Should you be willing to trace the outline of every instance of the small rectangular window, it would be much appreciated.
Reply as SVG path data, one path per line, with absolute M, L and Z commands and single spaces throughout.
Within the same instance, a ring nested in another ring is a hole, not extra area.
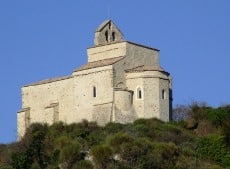
M 137 99 L 142 99 L 142 90 L 139 86 L 137 89 Z
M 162 90 L 162 99 L 166 99 L 166 91 L 164 90 Z
M 96 87 L 94 85 L 93 90 L 93 97 L 96 97 Z

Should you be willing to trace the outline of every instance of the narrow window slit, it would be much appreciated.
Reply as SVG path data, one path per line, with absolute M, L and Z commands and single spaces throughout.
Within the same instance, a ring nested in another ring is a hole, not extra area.
M 112 32 L 112 41 L 115 41 L 115 32 Z
M 142 91 L 140 87 L 138 87 L 137 90 L 137 97 L 138 99 L 142 99 Z
M 164 90 L 162 90 L 162 99 L 166 99 L 166 91 Z
M 108 43 L 108 31 L 106 31 L 105 34 L 105 38 Z
M 94 85 L 93 90 L 93 97 L 96 97 L 96 87 Z

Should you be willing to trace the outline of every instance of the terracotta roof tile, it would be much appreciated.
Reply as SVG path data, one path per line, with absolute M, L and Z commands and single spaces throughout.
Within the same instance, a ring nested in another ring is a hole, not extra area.
M 55 78 L 47 79 L 32 83 L 24 86 L 25 87 L 38 85 L 43 84 L 54 82 L 67 79 L 72 78 L 72 76 L 62 76 L 64 77 L 59 77 Z
M 90 62 L 86 64 L 75 70 L 74 69 L 74 73 L 75 71 L 79 71 L 93 68 L 105 66 L 114 64 L 115 63 L 123 58 L 124 58 L 124 56 L 120 56 L 122 57 L 118 57 L 109 59 L 99 60 L 101 61 Z M 47 79 L 32 83 L 24 86 L 25 87 L 38 85 L 54 82 L 63 80 L 68 79 L 73 77 L 71 76 L 62 76 L 64 77 L 59 77 L 55 78 Z
M 93 62 L 90 62 L 74 70 L 74 72 L 78 71 L 85 70 L 93 68 L 106 66 L 111 65 L 119 61 L 124 58 L 124 56 L 120 56 L 120 57 L 113 58 L 101 60 Z
M 159 66 L 148 66 L 143 65 L 130 69 L 124 70 L 129 73 L 130 72 L 136 72 L 151 71 L 158 71 L 168 74 L 170 74 L 164 70 L 164 69 Z
M 151 50 L 160 51 L 159 49 L 151 47 L 144 45 L 138 43 L 125 40 L 120 40 L 122 41 L 118 41 L 110 42 L 109 44 L 113 44 L 126 42 L 130 44 L 142 47 L 146 48 Z M 93 48 L 95 48 L 99 46 L 104 46 L 109 45 L 107 44 L 101 44 L 99 45 L 95 45 L 88 48 L 88 49 Z

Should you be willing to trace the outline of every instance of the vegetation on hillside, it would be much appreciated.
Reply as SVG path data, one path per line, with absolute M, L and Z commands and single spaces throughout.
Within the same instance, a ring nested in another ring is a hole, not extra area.
M 95 122 L 82 121 L 81 123 L 68 125 L 60 122 L 48 127 L 46 124 L 32 124 L 21 141 L 7 145 L 0 145 L 0 169 L 95 169 L 207 169 L 223 169 L 230 168 L 230 106 L 223 106 L 218 108 L 214 108 L 201 104 L 196 103 L 186 106 L 177 106 L 173 112 L 178 121 L 174 122 L 165 123 L 156 119 L 140 119 L 131 124 L 108 123 L 105 127 L 99 127 Z

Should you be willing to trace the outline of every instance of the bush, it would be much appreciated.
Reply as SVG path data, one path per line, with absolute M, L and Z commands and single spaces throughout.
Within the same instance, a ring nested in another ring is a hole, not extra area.
M 86 160 L 82 160 L 78 162 L 71 168 L 74 169 L 93 169 L 93 166 L 91 162 Z
M 114 134 L 121 131 L 124 127 L 124 124 L 116 123 L 110 123 L 112 122 L 109 123 L 104 127 L 105 131 L 109 133 L 110 134 Z
M 230 160 L 229 162 L 230 157 L 230 153 L 225 147 L 224 141 L 224 137 L 219 135 L 208 135 L 208 136 L 201 138 L 200 139 L 198 143 L 198 153 L 201 157 L 205 158 L 209 158 L 208 159 L 219 163 L 225 165 L 230 165 Z
M 224 136 L 225 141 L 228 147 L 230 148 L 230 119 L 225 119 L 227 120 L 224 120 L 222 128 L 222 133 Z
M 72 141 L 71 143 L 67 145 L 62 149 L 60 154 L 60 158 L 62 162 L 65 166 L 67 169 L 72 167 L 73 165 L 76 161 L 81 159 L 82 158 L 81 155 L 81 148 L 80 144 L 76 141 Z
M 210 108 L 206 110 L 207 118 L 208 120 L 212 122 L 213 125 L 217 128 L 222 126 L 224 121 L 224 120 L 229 119 L 230 119 L 230 109 L 227 108 L 229 107 L 220 107 L 216 109 L 214 109 Z
M 133 168 L 137 167 L 140 159 L 147 154 L 152 150 L 152 146 L 151 142 L 146 139 L 145 139 L 141 138 L 143 139 L 132 140 L 134 141 L 124 143 L 121 145 L 120 146 L 121 152 L 120 150 L 120 155 L 123 160 L 132 168 Z
M 10 157 L 9 152 L 12 146 L 10 145 L 0 144 L 0 167 L 2 165 L 6 165 L 10 163 L 11 161 Z
M 15 169 L 30 169 L 32 165 L 33 161 L 32 154 L 30 150 L 26 150 L 28 151 L 13 153 L 12 156 L 12 167 Z
M 24 169 L 31 168 L 33 162 L 37 163 L 37 165 L 41 168 L 46 168 L 48 163 L 49 159 L 46 155 L 45 150 L 45 144 L 44 140 L 48 130 L 48 126 L 36 123 L 30 126 L 30 128 L 28 128 L 26 133 L 22 140 L 18 145 L 19 146 L 15 148 L 16 150 L 12 155 L 12 162 L 13 168 L 19 169 L 22 168 Z
M 0 169 L 14 169 L 10 166 L 0 166 Z
M 116 134 L 109 138 L 109 143 L 110 145 L 113 149 L 115 153 L 119 153 L 121 150 L 121 145 L 125 143 L 133 142 L 134 139 L 128 135 L 129 134 L 119 132 L 119 133 Z
M 106 145 L 98 145 L 93 147 L 92 146 L 91 151 L 92 155 L 95 163 L 98 169 L 107 169 L 110 161 L 111 161 L 112 157 L 112 151 L 110 147 Z
M 95 131 L 90 133 L 85 139 L 87 143 L 87 146 L 88 150 L 91 146 L 95 145 L 98 145 L 103 143 L 106 137 L 106 136 L 101 130 L 97 130 Z
M 68 125 L 61 123 L 56 123 L 49 127 L 42 124 L 34 124 L 28 129 L 24 138 L 19 142 L 6 146 L 0 144 L 0 164 L 6 166 L 12 164 L 12 168 L 17 169 L 35 169 L 39 168 L 46 169 L 56 169 L 60 168 L 71 169 L 93 169 L 91 161 L 84 160 L 87 155 L 91 154 L 94 161 L 94 168 L 103 169 L 163 169 L 167 168 L 172 169 L 189 169 L 198 168 L 222 169 L 220 165 L 225 166 L 229 166 L 230 153 L 226 146 L 230 146 L 230 121 L 229 114 L 230 106 L 214 109 L 198 104 L 189 107 L 190 112 L 193 117 L 195 126 L 192 124 L 187 130 L 185 121 L 179 122 L 172 122 L 166 123 L 156 119 L 139 119 L 132 123 L 128 124 L 110 123 L 103 127 L 99 127 L 95 123 L 84 121 L 80 123 Z M 6 157 L 12 154 L 12 160 Z M 215 135 L 210 135 L 210 133 L 218 133 Z M 196 136 L 199 132 L 199 137 Z

